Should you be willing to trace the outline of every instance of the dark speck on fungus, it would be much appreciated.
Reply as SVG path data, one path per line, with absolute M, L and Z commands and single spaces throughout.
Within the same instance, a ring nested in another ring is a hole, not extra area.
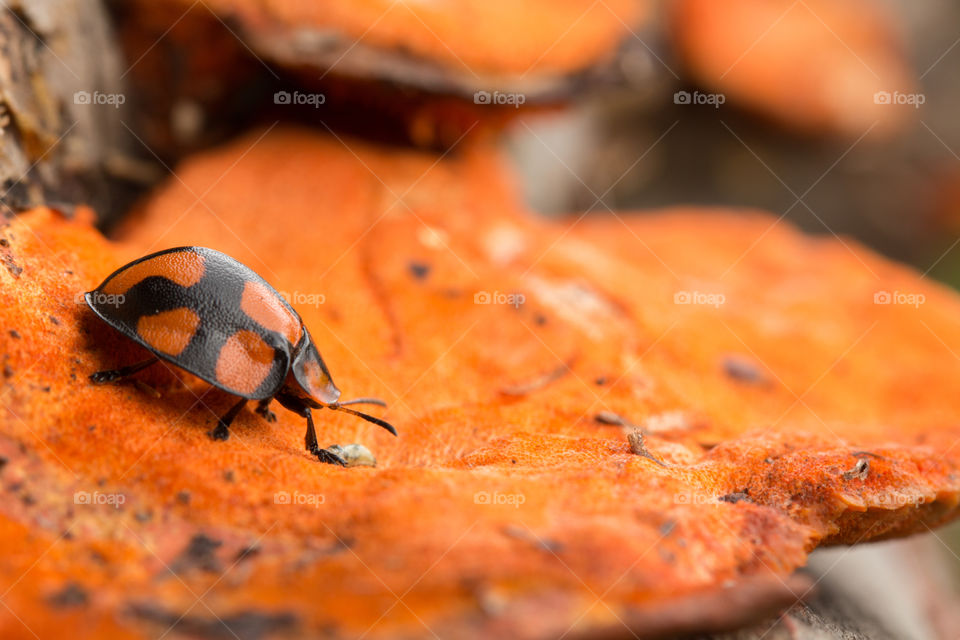
M 618 426 L 625 426 L 638 428 L 622 416 L 614 412 L 605 410 L 597 413 L 594 417 L 595 422 L 605 425 Z
M 752 502 L 748 488 L 742 491 L 730 493 L 717 498 L 721 501 L 735 504 L 742 501 Z
M 761 369 L 754 360 L 739 354 L 731 354 L 724 357 L 723 362 L 723 368 L 726 375 L 735 380 L 746 383 L 756 384 L 765 382 L 765 377 Z
M 236 562 L 250 558 L 260 553 L 261 549 L 257 542 L 241 548 L 237 553 L 235 559 Z
M 162 608 L 152 604 L 135 604 L 130 607 L 130 613 L 136 617 L 154 623 L 188 637 L 205 638 L 238 638 L 242 640 L 264 640 L 277 634 L 290 631 L 299 625 L 295 615 L 285 612 L 275 614 L 249 610 L 231 614 L 206 617 Z
M 59 591 L 51 595 L 48 599 L 49 603 L 54 607 L 63 608 L 83 606 L 87 604 L 89 600 L 87 592 L 82 586 L 74 582 L 70 582 L 63 588 Z
M 430 265 L 422 262 L 415 261 L 411 261 L 408 266 L 409 270 L 413 277 L 419 280 L 423 280 L 428 277 L 431 269 Z
M 172 567 L 174 571 L 181 572 L 186 569 L 197 568 L 209 572 L 217 572 L 220 568 L 220 564 L 216 556 L 216 550 L 222 545 L 221 541 L 209 537 L 202 533 L 198 533 L 193 536 L 186 547 L 174 561 Z

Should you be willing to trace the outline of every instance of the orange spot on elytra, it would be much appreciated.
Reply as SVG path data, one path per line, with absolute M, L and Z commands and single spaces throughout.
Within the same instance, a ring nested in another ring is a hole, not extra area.
M 262 284 L 254 281 L 246 281 L 241 300 L 241 309 L 249 317 L 266 329 L 282 334 L 294 347 L 299 342 L 301 334 L 301 320 L 284 305 L 278 295 Z
M 215 371 L 217 382 L 227 389 L 245 395 L 253 393 L 269 374 L 274 362 L 275 352 L 258 334 L 249 331 L 241 330 L 235 333 L 226 341 L 219 354 Z
M 150 276 L 162 276 L 182 286 L 187 287 L 197 283 L 203 276 L 205 271 L 204 258 L 200 255 L 191 251 L 177 251 L 157 256 L 131 266 L 121 271 L 102 284 L 101 289 L 106 294 L 121 295 L 140 282 Z
M 187 308 L 180 308 L 164 312 L 154 315 L 141 317 L 137 324 L 137 333 L 151 348 L 171 356 L 177 356 L 184 350 L 195 333 L 199 323 L 199 316 L 193 311 Z

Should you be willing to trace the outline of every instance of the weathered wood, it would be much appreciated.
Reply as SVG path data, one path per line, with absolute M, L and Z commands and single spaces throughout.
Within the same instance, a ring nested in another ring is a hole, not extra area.
M 7 210 L 17 211 L 37 205 L 69 206 L 80 203 L 92 203 L 102 212 L 111 211 L 118 203 L 108 188 L 109 176 L 129 173 L 122 149 L 124 136 L 122 116 L 126 96 L 122 87 L 123 66 L 114 43 L 106 15 L 98 0 L 5 0 L 0 7 L 0 156 L 0 201 Z

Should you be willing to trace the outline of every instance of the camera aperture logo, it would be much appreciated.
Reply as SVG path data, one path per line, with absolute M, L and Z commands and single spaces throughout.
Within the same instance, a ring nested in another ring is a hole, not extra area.
M 712 306 L 717 309 L 726 302 L 726 298 L 724 294 L 720 293 L 708 293 L 696 291 L 679 291 L 674 294 L 674 303 L 680 305 L 701 305 Z
M 897 291 L 892 292 L 886 291 L 877 291 L 874 295 L 874 304 L 881 305 L 903 305 L 912 306 L 916 308 L 925 303 L 926 299 L 924 294 L 918 293 L 909 293 Z
M 474 103 L 480 105 L 499 105 L 497 106 L 511 105 L 518 108 L 526 102 L 526 97 L 523 93 L 494 91 L 492 92 L 481 90 L 474 93 Z
M 919 93 L 905 93 L 898 91 L 879 91 L 874 94 L 874 103 L 878 105 L 908 105 L 918 109 L 922 105 L 926 102 L 926 98 L 925 94 Z
M 296 91 L 291 92 L 285 91 L 279 91 L 274 94 L 274 104 L 281 105 L 301 105 L 312 106 L 317 109 L 326 102 L 325 94 L 321 93 L 312 93 Z
M 674 93 L 674 104 L 681 105 L 705 105 L 712 106 L 717 109 L 726 102 L 726 96 L 722 93 L 709 93 L 698 91 L 689 92 L 681 90 Z
M 118 108 L 126 102 L 126 96 L 121 93 L 103 93 L 99 91 L 90 92 L 81 90 L 74 93 L 73 100 L 75 105 L 106 105 Z
M 82 491 L 74 492 L 74 503 L 78 505 L 107 505 L 112 506 L 117 509 L 126 502 L 126 496 L 122 493 L 107 493 L 96 491 L 92 492 Z
M 520 493 L 507 493 L 480 491 L 474 494 L 474 503 L 478 505 L 511 506 L 518 508 L 525 503 L 525 495 Z
M 318 508 L 325 503 L 325 496 L 322 494 L 302 493 L 298 491 L 291 492 L 281 491 L 274 494 L 274 504 L 281 505 L 306 506 L 310 506 L 314 508 Z
M 520 293 L 505 293 L 497 291 L 491 292 L 481 291 L 474 294 L 474 303 L 480 305 L 510 305 L 516 308 L 525 303 L 526 299 L 525 295 Z

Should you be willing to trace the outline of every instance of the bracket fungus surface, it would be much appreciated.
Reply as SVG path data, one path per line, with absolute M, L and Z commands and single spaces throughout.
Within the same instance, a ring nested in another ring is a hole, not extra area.
M 193 157 L 108 242 L 81 209 L 73 220 L 43 208 L 8 221 L 2 229 L 0 451 L 2 574 L 18 578 L 3 595 L 0 635 L 11 638 L 71 627 L 78 637 L 143 638 L 173 630 L 186 636 L 289 637 L 549 637 L 633 633 L 649 637 L 680 631 L 729 628 L 795 602 L 810 585 L 794 572 L 817 545 L 866 541 L 924 531 L 956 516 L 960 486 L 960 358 L 960 297 L 846 240 L 806 236 L 762 213 L 685 210 L 551 222 L 526 212 L 497 153 L 479 142 L 447 156 L 392 150 L 278 126 Z M 340 468 L 319 464 L 302 451 L 302 419 L 279 410 L 274 425 L 247 411 L 237 417 L 228 442 L 212 442 L 206 434 L 232 399 L 189 376 L 162 367 L 119 386 L 92 386 L 86 375 L 139 357 L 137 349 L 96 319 L 77 299 L 122 263 L 177 244 L 210 246 L 245 262 L 269 281 L 298 309 L 341 388 L 386 399 L 400 438 L 332 412 L 317 413 L 321 444 L 362 442 L 377 458 L 377 467 Z
M 889 134 L 916 115 L 916 101 L 925 99 L 916 92 L 917 79 L 911 68 L 895 20 L 883 5 L 865 0 L 810 0 L 792 3 L 787 0 L 733 0 L 721 3 L 710 0 L 678 0 L 670 3 L 672 41 L 691 75 L 705 86 L 778 121 L 806 132 L 835 133 L 857 139 L 872 129 Z
M 370 139 L 434 149 L 452 148 L 462 137 L 498 131 L 522 110 L 551 109 L 597 87 L 646 86 L 654 74 L 651 60 L 657 56 L 638 35 L 651 19 L 647 0 L 610 0 L 600 3 L 575 0 L 500 3 L 470 0 L 440 3 L 324 0 L 214 0 L 199 3 L 186 0 L 132 0 L 113 7 L 127 58 L 137 61 L 131 68 L 131 83 L 143 97 L 145 141 L 167 155 L 208 145 L 232 125 L 239 131 L 256 118 L 254 107 L 272 101 L 273 111 L 286 119 L 325 125 Z
M 438 93 L 472 94 L 479 89 L 525 92 L 532 95 L 571 90 L 577 77 L 601 66 L 616 72 L 619 56 L 628 45 L 638 45 L 634 31 L 647 14 L 646 0 L 609 0 L 601 4 L 578 0 L 537 0 L 520 5 L 470 0 L 440 3 L 401 3 L 378 0 L 326 0 L 322 2 L 295 0 L 212 0 L 205 5 L 222 17 L 236 22 L 257 53 L 282 66 L 334 70 L 336 74 L 388 82 Z M 188 0 L 176 0 L 177 5 L 192 6 Z

